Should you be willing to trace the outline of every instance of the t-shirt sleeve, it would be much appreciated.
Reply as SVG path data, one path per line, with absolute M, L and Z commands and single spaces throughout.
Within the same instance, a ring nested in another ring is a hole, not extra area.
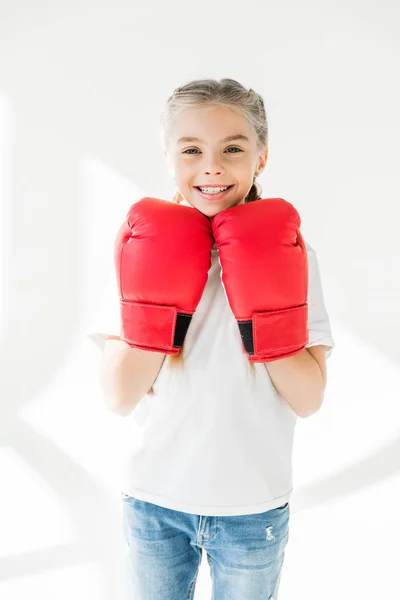
M 315 250 L 305 241 L 308 257 L 309 276 L 308 291 L 308 328 L 309 340 L 305 348 L 317 345 L 325 345 L 330 347 L 326 352 L 326 359 L 330 356 L 335 345 L 332 333 L 330 321 L 325 305 L 321 277 L 318 260 Z
M 96 344 L 96 345 L 102 351 L 108 336 L 120 336 L 121 323 L 120 310 L 120 301 L 116 277 L 115 273 L 112 273 L 109 278 L 103 295 L 100 300 L 98 308 L 88 326 L 85 330 L 85 335 Z

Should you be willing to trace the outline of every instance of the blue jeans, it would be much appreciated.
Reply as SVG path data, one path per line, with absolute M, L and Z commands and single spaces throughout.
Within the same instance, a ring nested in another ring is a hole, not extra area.
M 127 595 L 126 600 L 193 600 L 197 575 L 201 561 L 202 549 L 206 550 L 212 582 L 212 600 L 277 600 L 285 548 L 289 538 L 289 503 L 277 508 L 256 514 L 237 516 L 201 516 L 162 507 L 127 495 L 122 492 L 124 534 L 127 544 L 126 583 Z

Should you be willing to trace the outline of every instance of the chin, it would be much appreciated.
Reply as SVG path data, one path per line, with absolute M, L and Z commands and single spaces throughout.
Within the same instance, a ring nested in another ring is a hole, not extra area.
M 219 213 L 225 210 L 245 203 L 243 198 L 242 200 L 232 201 L 227 205 L 222 205 L 218 203 L 212 204 L 211 202 L 208 207 L 205 202 L 204 204 L 201 202 L 196 202 L 192 203 L 187 201 L 188 204 L 206 216 L 213 217 Z
M 207 208 L 198 206 L 192 206 L 195 208 L 200 212 L 206 216 L 211 218 L 220 212 L 221 212 L 221 209 L 218 209 L 218 207 L 211 207 Z
M 201 213 L 210 218 L 212 218 L 221 212 L 227 209 L 232 207 L 232 205 L 227 205 L 229 206 L 225 206 L 203 207 L 196 207 Z

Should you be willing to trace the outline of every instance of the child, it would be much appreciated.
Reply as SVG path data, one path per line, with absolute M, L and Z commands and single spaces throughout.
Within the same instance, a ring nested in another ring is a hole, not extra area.
M 176 90 L 167 103 L 162 122 L 164 156 L 178 188 L 173 201 L 144 198 L 131 207 L 115 241 L 115 277 L 90 337 L 102 347 L 101 382 L 109 407 L 120 415 L 132 414 L 132 450 L 126 462 L 122 493 L 127 554 L 128 600 L 192 600 L 203 548 L 210 566 L 214 600 L 276 600 L 289 530 L 289 501 L 292 491 L 292 446 L 297 416 L 306 417 L 320 408 L 326 381 L 326 359 L 334 347 L 329 318 L 325 308 L 316 253 L 302 237 L 297 209 L 283 199 L 263 199 L 255 179 L 265 167 L 268 151 L 266 114 L 261 96 L 231 79 L 193 81 Z

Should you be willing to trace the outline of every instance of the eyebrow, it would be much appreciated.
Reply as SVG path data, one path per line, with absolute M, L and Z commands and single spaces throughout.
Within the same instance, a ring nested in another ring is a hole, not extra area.
M 235 134 L 237 135 L 232 135 L 227 137 L 222 140 L 221 141 L 221 142 L 225 142 L 237 140 L 243 140 L 249 142 L 249 140 L 245 135 L 241 134 Z M 185 142 L 192 142 L 196 141 L 200 142 L 203 141 L 198 138 L 194 137 L 189 137 L 185 136 L 178 139 L 178 143 Z

